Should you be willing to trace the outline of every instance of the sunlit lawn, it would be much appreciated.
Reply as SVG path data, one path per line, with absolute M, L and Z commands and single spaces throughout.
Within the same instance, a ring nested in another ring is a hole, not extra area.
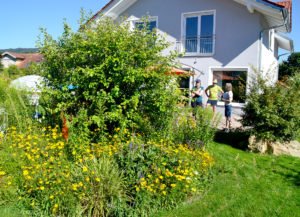
M 209 147 L 210 151 L 214 155 L 216 162 L 214 172 L 215 176 L 211 186 L 203 197 L 195 199 L 171 211 L 161 213 L 157 216 L 165 216 L 191 217 L 196 216 L 237 217 L 241 216 L 266 217 L 280 216 L 293 217 L 300 216 L 300 159 L 286 156 L 275 157 L 275 156 L 255 154 L 236 149 L 224 144 L 215 143 Z

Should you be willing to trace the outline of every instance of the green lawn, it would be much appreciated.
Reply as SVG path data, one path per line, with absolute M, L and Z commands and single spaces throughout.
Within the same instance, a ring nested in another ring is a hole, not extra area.
M 216 161 L 213 181 L 210 187 L 202 197 L 186 203 L 171 211 L 160 213 L 156 216 L 164 217 L 168 216 L 189 217 L 197 216 L 234 217 L 277 217 L 293 217 L 300 216 L 300 159 L 286 156 L 275 157 L 275 156 L 255 154 L 236 149 L 225 144 L 215 143 L 209 147 L 210 152 L 214 155 Z

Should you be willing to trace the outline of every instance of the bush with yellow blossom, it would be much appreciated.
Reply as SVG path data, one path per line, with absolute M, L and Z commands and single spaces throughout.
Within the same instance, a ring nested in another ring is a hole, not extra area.
M 66 143 L 62 138 L 57 127 L 42 128 L 40 133 L 29 128 L 26 133 L 18 132 L 16 128 L 11 127 L 1 142 L 0 179 L 0 202 L 16 202 L 23 205 L 32 215 L 42 216 L 146 216 L 153 212 L 154 208 L 168 208 L 172 207 L 188 197 L 202 192 L 209 178 L 209 169 L 213 164 L 213 159 L 207 152 L 201 149 L 193 149 L 187 145 L 179 145 L 166 140 L 144 142 L 141 136 L 133 134 L 126 130 L 115 129 L 115 136 L 110 136 L 108 142 L 94 144 L 85 142 L 72 149 L 72 143 Z

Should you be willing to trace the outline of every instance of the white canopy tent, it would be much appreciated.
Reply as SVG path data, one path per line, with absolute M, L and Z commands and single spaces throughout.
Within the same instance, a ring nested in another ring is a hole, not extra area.
M 46 80 L 44 77 L 37 75 L 26 75 L 28 76 L 23 76 L 16 79 L 11 82 L 10 86 L 20 90 L 24 90 L 30 92 L 29 97 L 30 104 L 34 105 L 38 105 L 39 103 L 40 94 L 42 89 L 45 85 Z

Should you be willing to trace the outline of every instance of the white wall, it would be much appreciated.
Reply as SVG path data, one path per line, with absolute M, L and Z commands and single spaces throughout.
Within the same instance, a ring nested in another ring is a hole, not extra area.
M 1 62 L 4 67 L 4 68 L 8 68 L 9 66 L 17 64 L 16 63 L 16 61 L 7 55 L 6 54 L 3 58 L 2 56 Z

